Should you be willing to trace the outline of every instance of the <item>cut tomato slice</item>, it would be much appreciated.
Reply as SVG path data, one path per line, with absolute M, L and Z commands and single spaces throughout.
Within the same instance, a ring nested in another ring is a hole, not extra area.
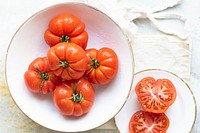
M 137 96 L 138 100 L 141 104 L 144 110 L 149 112 L 158 113 L 164 113 L 173 102 L 174 104 L 174 102 L 176 98 L 176 91 L 175 87 L 171 81 L 167 79 L 160 79 L 156 80 L 152 77 L 146 77 L 139 81 L 135 89 Z
M 168 128 L 170 123 L 168 117 L 163 113 L 154 113 L 143 111 L 136 111 L 138 112 L 134 113 L 130 120 L 129 125 L 129 129 L 130 133 L 166 133 L 166 131 Z

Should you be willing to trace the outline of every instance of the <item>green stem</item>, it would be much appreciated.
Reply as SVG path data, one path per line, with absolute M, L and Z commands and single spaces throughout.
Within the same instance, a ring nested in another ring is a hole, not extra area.
M 76 102 L 80 102 L 81 101 L 83 97 L 81 91 L 79 95 L 76 91 L 76 83 L 74 81 L 74 87 L 73 85 L 74 92 L 72 96 L 72 97 L 75 103 Z
M 47 80 L 49 77 L 48 73 L 43 72 L 39 70 L 35 65 L 34 67 L 40 75 L 42 80 L 41 84 L 40 85 L 40 90 L 42 93 L 42 88 L 44 84 L 45 80 Z
M 68 36 L 62 35 L 60 39 L 60 42 L 65 42 L 69 43 L 70 41 L 70 37 Z

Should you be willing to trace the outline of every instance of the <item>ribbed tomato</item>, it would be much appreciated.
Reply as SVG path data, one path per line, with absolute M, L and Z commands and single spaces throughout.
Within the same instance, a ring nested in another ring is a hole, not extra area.
M 78 79 L 82 77 L 84 74 L 87 68 L 87 57 L 85 52 L 79 45 L 72 43 L 61 42 L 54 46 L 50 48 L 50 49 L 47 54 L 47 56 L 50 68 L 55 74 L 56 75 L 61 77 L 66 80 Z
M 104 47 L 99 50 L 93 48 L 85 50 L 88 57 L 88 67 L 86 73 L 86 75 L 88 79 L 91 83 L 100 84 L 106 84 L 110 82 L 116 75 L 118 70 L 118 58 L 116 54 L 112 49 Z
M 50 70 L 47 59 L 46 57 L 39 57 L 34 60 L 33 60 L 29 66 L 27 71 L 25 72 L 24 77 L 25 83 L 28 89 L 32 92 L 37 93 L 41 93 L 46 94 L 50 92 L 54 91 L 55 87 L 60 83 L 61 79 L 62 78 L 58 77 Z
M 95 98 L 95 91 L 93 87 L 90 82 L 83 78 L 81 78 L 81 79 L 73 81 L 72 80 L 70 81 L 63 82 L 59 85 L 56 88 L 53 95 L 53 100 L 56 107 L 63 115 L 70 116 L 80 116 L 88 112 L 89 112 L 93 105 Z
M 146 77 L 139 81 L 136 86 L 135 89 L 138 99 L 142 106 L 145 111 L 156 113 L 164 113 L 173 102 L 174 104 L 174 102 L 176 98 L 176 91 L 175 87 L 171 81 L 167 79 L 158 79 L 156 80 L 152 77 Z
M 84 23 L 80 21 L 80 19 L 75 16 L 71 14 L 61 14 L 54 17 L 50 20 L 48 28 L 45 32 L 44 34 L 44 38 L 47 44 L 51 47 L 55 45 L 60 42 L 70 42 L 75 43 L 80 46 L 84 49 L 86 48 L 88 40 L 88 35 L 86 31 L 85 30 L 85 25 Z

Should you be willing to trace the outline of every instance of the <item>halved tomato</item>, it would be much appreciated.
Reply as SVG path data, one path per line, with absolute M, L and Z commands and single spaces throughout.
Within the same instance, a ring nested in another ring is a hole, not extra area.
M 168 117 L 163 113 L 152 113 L 144 111 L 136 111 L 138 112 L 134 113 L 130 120 L 129 125 L 129 129 L 130 133 L 166 133 L 166 131 L 168 128 L 170 123 Z
M 149 112 L 158 113 L 164 113 L 173 102 L 174 104 L 174 102 L 176 98 L 176 91 L 175 87 L 171 81 L 167 79 L 158 79 L 156 80 L 152 77 L 146 77 L 139 81 L 135 89 L 138 99 L 138 100 L 142 105 L 143 109 Z

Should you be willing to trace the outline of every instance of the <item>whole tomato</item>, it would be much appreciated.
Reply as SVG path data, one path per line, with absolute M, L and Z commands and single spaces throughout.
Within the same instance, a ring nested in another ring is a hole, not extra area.
M 70 43 L 62 42 L 50 48 L 47 54 L 47 56 L 50 68 L 54 73 L 55 75 L 59 76 L 64 79 L 67 80 L 77 79 L 81 78 L 84 74 L 86 70 L 87 66 L 87 58 L 86 53 L 80 46 L 73 43 Z
M 67 81 L 63 82 L 59 85 L 56 88 L 53 95 L 53 100 L 56 107 L 63 115 L 70 116 L 80 116 L 88 112 L 89 112 L 93 105 L 95 97 L 95 91 L 93 87 L 90 82 L 83 78 L 80 78 L 82 79 L 71 81 Z
M 82 47 L 84 49 L 86 48 L 88 40 L 88 35 L 86 31 L 85 30 L 85 24 L 79 20 L 80 19 L 75 16 L 70 14 L 61 14 L 54 17 L 50 20 L 48 28 L 45 32 L 44 34 L 44 38 L 47 44 L 51 47 L 55 45 L 60 42 L 70 42 L 75 43 Z
M 46 57 L 39 57 L 34 60 L 33 60 L 29 66 L 27 71 L 24 73 L 24 77 L 25 83 L 28 89 L 32 92 L 37 93 L 41 93 L 46 94 L 50 92 L 54 91 L 55 87 L 60 83 L 61 79 L 61 78 L 56 76 L 49 68 L 48 62 Z
M 152 113 L 144 111 L 136 111 L 138 112 L 134 113 L 129 122 L 129 132 L 132 133 L 166 133 L 167 130 L 169 126 L 170 122 L 167 116 L 163 113 Z
M 138 100 L 141 104 L 144 110 L 155 113 L 164 113 L 175 100 L 176 98 L 176 91 L 175 87 L 171 81 L 167 79 L 157 79 L 157 80 L 152 77 L 146 77 L 144 78 L 138 82 L 135 88 Z
M 116 75 L 118 70 L 118 58 L 116 54 L 112 49 L 104 47 L 99 50 L 93 48 L 86 50 L 86 52 L 88 59 L 88 65 L 86 73 L 85 73 L 88 79 L 91 83 L 100 84 L 106 84 L 110 82 Z

